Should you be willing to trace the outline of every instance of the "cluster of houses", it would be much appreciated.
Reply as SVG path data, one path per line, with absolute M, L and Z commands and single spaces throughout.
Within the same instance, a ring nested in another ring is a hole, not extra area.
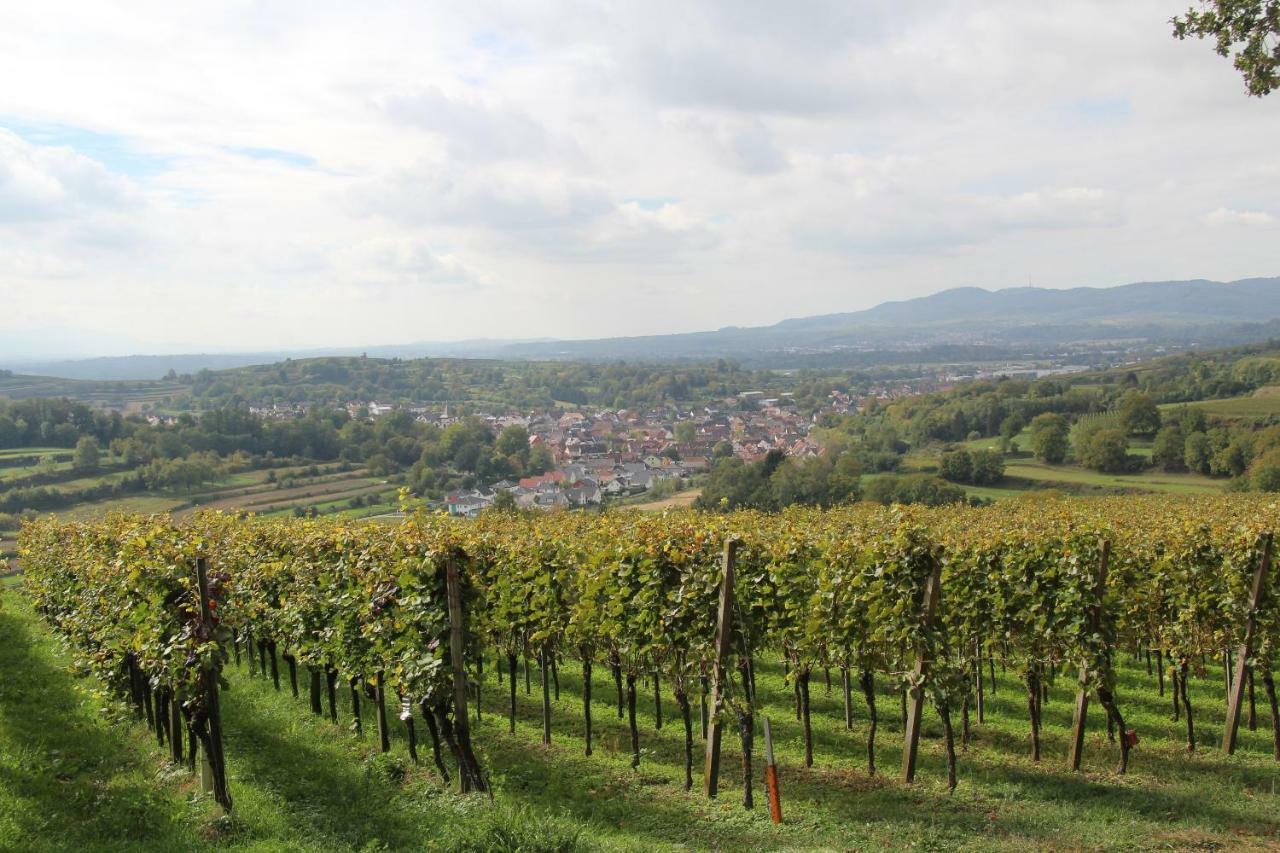
M 749 462 L 760 460 L 774 449 L 799 458 L 819 454 L 820 448 L 809 436 L 810 419 L 799 414 L 785 399 L 767 398 L 757 393 L 748 393 L 696 411 L 681 411 L 667 408 L 648 410 L 554 411 L 489 418 L 496 432 L 512 424 L 526 428 L 531 445 L 546 445 L 556 463 L 554 470 L 515 482 L 506 480 L 446 496 L 445 507 L 453 515 L 474 516 L 493 504 L 501 492 L 510 493 L 517 507 L 547 510 L 595 506 L 611 499 L 643 494 L 661 486 L 674 491 L 695 476 L 709 470 L 715 460 L 732 455 Z
M 453 515 L 474 516 L 493 505 L 501 493 L 509 493 L 517 507 L 549 510 L 587 507 L 655 491 L 674 492 L 708 470 L 720 459 L 732 456 L 749 463 L 759 461 L 776 449 L 793 458 L 805 458 L 822 452 L 810 433 L 813 422 L 826 413 L 848 413 L 869 400 L 838 391 L 831 394 L 828 404 L 812 415 L 801 414 L 785 392 L 773 398 L 762 392 L 746 392 L 697 409 L 681 409 L 671 406 L 640 410 L 551 410 L 483 416 L 496 435 L 510 425 L 526 429 L 531 447 L 542 445 L 549 452 L 554 467 L 540 475 L 485 484 L 447 495 L 442 505 Z M 377 418 L 398 410 L 408 411 L 418 420 L 443 427 L 470 415 L 440 404 L 410 405 L 371 401 L 346 404 L 353 417 Z M 259 415 L 281 419 L 301 416 L 308 407 L 296 404 L 255 409 Z M 870 399 L 891 399 L 906 390 L 891 386 L 877 389 Z
M 644 462 L 616 463 L 606 462 L 590 467 L 575 463 L 534 477 L 523 478 L 517 482 L 502 480 L 489 487 L 449 494 L 444 505 L 451 515 L 473 516 L 493 504 L 499 493 L 506 492 L 512 496 L 517 508 L 549 510 L 588 507 L 601 504 L 607 499 L 642 494 L 665 481 L 677 487 L 699 470 L 677 463 L 653 469 Z

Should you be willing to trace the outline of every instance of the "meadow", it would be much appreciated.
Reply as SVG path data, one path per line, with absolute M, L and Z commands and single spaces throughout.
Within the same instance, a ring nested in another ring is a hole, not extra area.
M 1162 410 L 1177 409 L 1183 405 L 1204 411 L 1206 415 L 1227 420 L 1263 420 L 1280 416 L 1280 394 L 1275 386 L 1267 386 L 1250 395 L 1200 401 L 1184 404 L 1167 404 L 1160 406 Z
M 1012 442 L 1013 453 L 1005 458 L 1005 479 L 995 486 L 965 486 L 965 491 L 971 496 L 994 500 L 1012 497 L 1031 490 L 1051 489 L 1071 494 L 1157 493 L 1173 494 L 1206 494 L 1222 491 L 1227 480 L 1188 472 L 1174 473 L 1153 469 L 1124 474 L 1112 474 L 1095 471 L 1070 462 L 1058 465 L 1047 464 L 1032 456 L 1029 431 L 1023 430 Z M 965 442 L 962 446 L 970 450 L 998 449 L 1001 445 L 1001 439 L 988 437 Z M 1129 454 L 1150 459 L 1153 442 L 1149 439 L 1132 439 Z M 936 458 L 922 464 L 936 470 Z

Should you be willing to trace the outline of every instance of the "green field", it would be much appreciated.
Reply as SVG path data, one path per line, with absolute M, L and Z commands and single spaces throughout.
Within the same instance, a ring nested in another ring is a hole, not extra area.
M 10 448 L 0 449 L 0 459 L 18 456 L 41 456 L 51 454 L 70 454 L 74 452 L 72 448 L 38 447 L 25 447 L 23 448 Z
M 261 504 L 249 505 L 245 508 L 268 517 L 278 515 L 290 514 L 295 506 L 313 509 L 320 514 L 336 513 L 361 515 L 365 514 L 369 507 L 349 508 L 349 501 L 356 496 L 376 501 L 374 506 L 384 506 L 389 505 L 388 497 L 395 497 L 396 489 L 381 485 L 353 489 L 330 499 L 317 498 L 280 504 Z
M 1030 481 L 1016 481 L 1006 478 L 1004 486 L 984 486 L 964 485 L 964 491 L 968 496 L 993 501 L 1020 497 L 1034 490 L 1052 488 L 1052 486 L 1038 485 Z
M 986 437 L 964 442 L 959 446 L 969 450 L 1000 449 L 1002 440 L 998 437 Z M 1024 429 L 1011 441 L 1011 451 L 1031 453 L 1029 430 Z
M 506 692 L 487 665 L 483 717 L 474 734 L 495 798 L 458 798 L 436 780 L 426 744 L 421 767 L 409 762 L 403 728 L 393 720 L 391 754 L 378 755 L 369 703 L 364 703 L 365 738 L 352 734 L 346 692 L 339 692 L 339 724 L 311 716 L 302 700 L 233 668 L 223 704 L 234 818 L 221 819 L 184 769 L 169 767 L 154 739 L 140 724 L 111 724 L 124 710 L 69 673 L 63 652 L 15 591 L 7 591 L 0 611 L 0 849 L 29 851 L 344 850 L 682 850 L 879 849 L 1063 850 L 1268 849 L 1280 831 L 1280 764 L 1273 760 L 1264 701 L 1257 731 L 1242 730 L 1240 753 L 1227 758 L 1214 748 L 1224 724 L 1221 672 L 1216 666 L 1190 685 L 1201 749 L 1189 757 L 1182 725 L 1171 721 L 1168 699 L 1158 697 L 1155 679 L 1124 656 L 1117 695 L 1129 725 L 1141 738 L 1126 777 L 1113 774 L 1115 754 L 1096 708 L 1091 716 L 1082 774 L 1064 769 L 1071 701 L 1070 677 L 1060 677 L 1045 708 L 1044 760 L 1030 761 L 1023 689 L 1012 671 L 1002 674 L 983 725 L 972 724 L 972 742 L 959 755 L 960 787 L 947 794 L 940 723 L 927 709 L 918 782 L 909 786 L 898 781 L 901 731 L 896 694 L 881 690 L 877 760 L 883 775 L 868 777 L 865 767 L 866 710 L 858 697 L 853 732 L 844 731 L 838 683 L 828 696 L 817 673 L 812 684 L 816 766 L 802 767 L 800 728 L 777 662 L 760 662 L 759 689 L 765 712 L 773 721 L 782 781 L 784 824 L 773 826 L 764 807 L 762 747 L 757 730 L 755 811 L 742 810 L 738 740 L 727 731 L 719 800 L 682 790 L 682 734 L 676 709 L 664 684 L 664 727 L 655 731 L 652 690 L 642 691 L 639 712 L 643 758 L 638 772 L 630 768 L 626 726 L 617 718 L 608 667 L 596 666 L 593 684 L 596 755 L 582 756 L 579 666 L 566 661 L 559 671 L 561 697 L 553 703 L 553 745 L 541 747 L 538 691 L 518 690 L 518 731 L 507 733 Z
M 1280 415 L 1280 394 L 1275 393 L 1275 388 L 1269 386 L 1258 391 L 1253 395 L 1195 402 L 1183 404 L 1167 404 L 1160 406 L 1162 411 L 1175 410 L 1185 405 L 1190 408 L 1202 410 L 1208 415 L 1228 419 L 1264 419 Z
M 35 466 L 15 467 L 0 468 L 0 483 L 10 483 L 36 474 L 40 470 Z M 72 470 L 73 462 L 54 462 L 48 470 L 53 472 L 62 473 Z
M 965 486 L 966 493 L 972 496 L 992 500 L 1014 497 L 1029 490 L 1054 489 L 1068 493 L 1137 492 L 1154 492 L 1176 494 L 1194 494 L 1221 491 L 1227 481 L 1190 473 L 1171 473 L 1153 469 L 1131 474 L 1104 474 L 1074 464 L 1050 465 L 1039 461 L 1030 455 L 1029 431 L 1025 430 L 1012 441 L 1019 455 L 1006 457 L 1004 481 L 994 487 Z M 1150 460 L 1153 443 L 1148 439 L 1135 439 L 1130 442 L 1129 454 Z M 983 438 L 963 443 L 965 449 L 1000 449 L 1000 438 Z M 936 458 L 927 458 L 926 464 L 936 469 Z
M 117 471 L 77 477 L 40 486 L 54 492 L 66 492 L 77 491 L 101 485 L 118 481 L 127 477 L 129 472 L 125 471 Z
M 179 497 L 159 495 L 148 495 L 144 494 L 103 501 L 79 504 L 71 508 L 52 513 L 68 520 L 84 521 L 102 517 L 113 512 L 121 512 L 147 514 L 168 512 L 185 504 L 185 499 Z
M 333 517 L 352 519 L 370 518 L 380 516 L 387 516 L 399 512 L 401 508 L 398 500 L 390 500 L 353 509 L 338 509 L 332 512 Z
M 189 386 L 163 380 L 152 381 L 144 380 L 106 381 L 77 380 L 48 377 L 15 375 L 8 377 L 0 377 L 0 398 L 19 399 L 50 397 L 66 397 L 100 408 L 114 408 L 130 413 L 140 412 L 144 407 L 159 411 L 177 397 L 190 391 Z
M 369 477 L 360 469 L 342 471 L 337 464 L 301 464 L 287 467 L 239 472 L 193 491 L 168 491 L 137 494 L 114 499 L 84 503 L 52 511 L 73 521 L 97 518 L 114 511 L 143 513 L 184 512 L 205 508 L 244 509 L 259 513 L 290 513 L 295 507 L 314 508 L 330 512 L 343 508 L 351 498 L 373 496 L 378 503 L 373 507 L 362 507 L 349 513 L 363 515 L 382 507 L 381 512 L 394 510 L 395 488 L 382 479 Z M 59 463 L 56 469 L 69 478 L 40 486 L 53 492 L 69 492 L 121 479 L 128 472 L 110 471 L 87 477 L 75 477 L 70 471 L 70 463 Z M 0 470 L 0 493 L 6 482 L 37 473 L 34 466 Z M 38 455 L 51 449 L 23 449 L 19 455 Z M 307 475 L 310 470 L 316 470 L 316 476 Z M 65 454 L 67 449 L 52 449 Z M 106 465 L 113 459 L 107 456 Z
M 1226 481 L 1189 473 L 1170 473 L 1152 470 L 1136 474 L 1106 474 L 1072 465 L 1050 465 L 1031 458 L 1019 458 L 1008 461 L 1005 468 L 1006 478 L 1028 482 L 1030 488 L 1046 488 L 1079 486 L 1097 489 L 1193 494 L 1220 491 Z

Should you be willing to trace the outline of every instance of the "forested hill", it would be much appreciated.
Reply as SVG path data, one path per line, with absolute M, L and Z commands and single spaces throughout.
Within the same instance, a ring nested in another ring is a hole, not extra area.
M 1138 283 L 1106 288 L 1083 287 L 1060 290 L 1027 287 L 993 290 L 971 287 L 947 290 L 925 297 L 885 303 L 863 311 L 789 319 L 763 327 L 732 327 L 693 333 L 579 340 L 479 340 L 311 350 L 209 355 L 134 356 L 40 363 L 0 362 L 17 373 L 78 379 L 158 379 L 171 369 L 178 374 L 320 356 L 355 355 L 388 358 L 454 357 L 523 360 L 664 360 L 730 358 L 752 367 L 863 367 L 888 363 L 939 362 L 1017 357 L 1032 349 L 1115 342 L 1222 347 L 1264 340 L 1280 333 L 1280 277 L 1222 283 L 1203 280 Z
M 563 358 L 732 356 L 750 359 L 752 355 L 899 347 L 1055 345 L 1120 339 L 1222 346 L 1261 340 L 1276 333 L 1280 310 L 1280 276 L 1221 283 L 1202 280 L 1129 284 L 1110 288 L 1077 288 L 1060 290 L 1026 287 L 998 290 L 958 288 L 915 299 L 885 303 L 864 311 L 790 319 L 765 327 L 721 329 L 713 332 L 582 341 L 541 342 L 510 346 L 503 351 L 508 357 L 558 357 Z
M 813 327 L 851 323 L 873 323 L 892 325 L 915 323 L 951 325 L 981 324 L 988 328 L 1052 323 L 1151 324 L 1203 324 L 1209 322 L 1237 323 L 1280 316 L 1280 278 L 1256 278 L 1223 284 L 1204 280 L 1140 283 L 1108 288 L 1078 288 L 1059 290 L 1023 287 L 992 291 L 979 288 L 957 288 L 921 298 L 885 303 L 865 311 L 781 322 L 780 327 Z
M 472 359 L 380 359 L 356 357 L 297 360 L 214 372 L 202 371 L 189 379 L 192 397 L 204 408 L 229 405 L 322 404 L 370 400 L 388 403 L 466 403 L 490 409 L 553 407 L 556 403 L 621 408 L 640 408 L 678 401 L 713 401 L 745 391 L 781 388 L 779 376 L 763 371 L 752 371 L 724 361 L 692 366 L 503 361 Z

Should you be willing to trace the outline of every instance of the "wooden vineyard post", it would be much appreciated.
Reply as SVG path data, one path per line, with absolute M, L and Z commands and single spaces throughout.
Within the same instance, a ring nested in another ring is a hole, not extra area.
M 771 820 L 776 824 L 781 824 L 782 818 L 779 781 L 773 747 L 770 719 L 766 716 L 763 722 L 763 727 L 765 739 L 766 765 L 766 786 Z
M 1272 549 L 1272 533 L 1264 536 L 1263 554 L 1254 576 L 1249 607 L 1245 622 L 1245 634 L 1235 662 L 1236 670 L 1230 689 L 1223 748 L 1227 754 L 1233 754 L 1236 746 L 1241 708 L 1246 681 L 1246 672 L 1256 630 L 1257 612 L 1263 601 L 1268 573 L 1270 569 Z
M 542 744 L 547 745 L 552 743 L 551 732 L 550 662 L 549 644 L 544 643 L 539 653 L 540 665 L 540 673 L 542 693 Z
M 201 756 L 200 767 L 200 780 L 202 793 L 207 794 L 214 792 L 214 778 L 211 761 L 209 755 L 208 750 L 202 748 L 200 751 Z
M 976 640 L 975 645 L 975 675 L 977 721 L 980 726 L 985 723 L 984 682 L 982 667 L 983 659 L 981 640 Z
M 847 665 L 841 666 L 842 687 L 844 702 L 844 720 L 846 730 L 851 731 L 853 727 L 852 692 L 849 670 Z
M 927 648 L 923 643 L 918 653 L 914 674 L 913 685 L 909 690 L 908 710 L 904 736 L 903 769 L 903 778 L 906 783 L 914 782 L 923 708 L 925 696 L 924 682 L 928 674 L 929 664 Z M 921 628 L 927 631 L 933 627 L 940 601 L 941 587 L 941 561 L 934 557 L 932 569 L 924 589 L 922 605 Z
M 704 768 L 704 789 L 707 797 L 714 798 L 717 794 L 721 744 L 722 740 L 723 683 L 726 675 L 726 659 L 728 655 L 731 637 L 734 577 L 738 539 L 730 538 L 725 541 L 723 556 L 723 578 L 719 606 L 714 661 L 711 676 L 712 699 L 710 710 Z
M 374 690 L 374 698 L 380 752 L 390 752 L 390 739 L 386 708 L 385 690 L 384 683 L 385 676 L 383 672 L 379 671 L 376 676 L 376 682 Z
M 446 560 L 446 583 L 450 632 L 450 656 L 453 674 L 454 699 L 454 717 L 453 724 L 458 746 L 460 792 L 465 793 L 486 791 L 486 785 L 471 745 L 467 707 L 469 690 L 464 654 L 465 632 L 462 598 L 456 559 L 451 556 Z
M 1087 689 L 1088 679 L 1088 662 L 1082 662 L 1080 669 L 1080 686 L 1077 693 L 1069 756 L 1072 771 L 1078 771 L 1081 765 L 1085 728 L 1089 698 Z M 1094 598 L 1087 608 L 1087 630 L 1095 634 L 1100 630 L 1101 614 L 1101 602 L 1104 594 L 1110 553 L 1110 541 L 1104 540 L 1101 547 L 1100 563 L 1096 577 Z M 1122 738 L 1126 734 L 1121 732 Z
M 202 780 L 206 791 L 212 789 L 216 800 L 228 813 L 233 807 L 227 784 L 220 712 L 217 663 L 204 667 L 201 674 L 207 708 L 208 739 L 202 766 Z M 196 563 L 197 582 L 202 627 L 212 634 L 213 622 L 213 610 L 209 596 L 206 558 L 198 557 Z

